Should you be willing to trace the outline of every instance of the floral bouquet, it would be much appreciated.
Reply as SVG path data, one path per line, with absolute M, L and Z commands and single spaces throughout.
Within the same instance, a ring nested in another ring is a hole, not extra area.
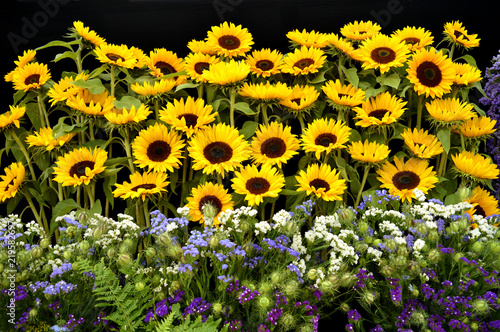
M 254 42 L 249 30 L 229 22 L 211 28 L 205 40 L 188 42 L 189 54 L 182 58 L 162 47 L 146 53 L 138 48 L 110 43 L 77 20 L 64 38 L 20 55 L 14 70 L 4 77 L 16 90 L 10 110 L 0 115 L 0 128 L 7 138 L 3 151 L 17 160 L 5 168 L 0 183 L 0 201 L 5 202 L 8 216 L 2 219 L 4 246 L 2 266 L 5 305 L 13 303 L 23 310 L 5 328 L 68 330 L 159 330 L 197 328 L 259 331 L 274 330 L 317 330 L 319 320 L 340 309 L 348 313 L 348 329 L 362 329 L 371 322 L 388 330 L 413 326 L 458 328 L 452 319 L 481 329 L 494 328 L 495 284 L 471 272 L 479 266 L 493 276 L 497 255 L 490 255 L 496 235 L 498 201 L 489 193 L 500 170 L 484 152 L 484 142 L 495 130 L 496 121 L 468 99 L 471 89 L 482 93 L 481 72 L 466 51 L 480 44 L 476 35 L 468 33 L 460 22 L 445 23 L 442 42 L 434 46 L 434 36 L 423 28 L 407 27 L 387 35 L 373 21 L 348 23 L 337 33 L 289 31 L 290 50 L 286 53 L 270 49 L 252 50 Z M 483 312 L 449 314 L 441 303 L 445 294 L 482 296 Z M 37 54 L 52 48 L 62 49 L 53 62 L 73 64 L 54 77 L 47 65 L 36 61 Z M 490 293 L 469 293 L 460 282 L 465 270 L 476 283 L 492 285 Z M 470 250 L 473 238 L 488 250 Z M 448 260 L 452 251 L 465 257 Z M 93 294 L 83 303 L 79 294 Z M 455 285 L 444 289 L 437 282 Z

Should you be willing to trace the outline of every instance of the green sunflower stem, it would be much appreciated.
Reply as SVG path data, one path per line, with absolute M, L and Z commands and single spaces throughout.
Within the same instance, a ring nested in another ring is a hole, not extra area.
M 421 129 L 422 123 L 423 104 L 424 95 L 420 95 L 418 99 L 417 108 L 417 120 L 416 127 L 419 131 Z
M 114 65 L 110 65 L 110 95 L 113 96 L 115 95 L 115 67 Z
M 77 73 L 80 74 L 83 72 L 83 61 L 81 56 L 82 50 L 82 45 L 80 42 L 80 44 L 77 51 L 76 52 L 75 62 L 77 67 Z
M 188 161 L 189 163 L 188 157 L 189 159 L 188 151 L 186 148 L 184 151 L 184 159 L 182 173 L 182 181 L 181 194 L 181 198 L 184 197 L 184 193 L 186 180 L 188 171 Z M 191 175 L 192 168 L 192 166 L 189 171 Z M 183 202 L 181 202 L 181 207 L 183 206 Z
M 339 55 L 338 68 L 339 79 L 342 85 L 344 85 L 344 76 L 342 68 L 343 67 L 343 63 L 344 61 L 343 56 Z
M 364 172 L 361 184 L 360 189 L 357 195 L 356 201 L 354 206 L 357 208 L 359 203 L 360 202 L 363 190 L 366 183 L 367 178 L 369 174 L 370 166 L 365 166 L 364 171 Z
M 28 203 L 37 222 L 42 229 L 44 229 L 45 234 L 49 235 L 49 230 L 47 222 L 42 219 L 40 214 L 39 214 L 37 209 L 34 204 L 31 196 L 28 192 L 24 192 L 24 195 Z
M 94 205 L 95 201 L 95 185 L 96 184 L 92 183 L 88 185 L 84 185 L 85 190 L 87 194 L 89 201 L 89 208 L 92 209 Z
M 157 99 L 154 100 L 154 105 L 155 117 L 158 121 L 159 119 L 159 115 L 160 103 L 161 102 Z
M 198 98 L 200 99 L 203 98 L 204 88 L 204 87 L 203 83 L 199 83 L 201 84 L 197 87 Z
M 461 132 L 460 134 L 461 146 L 463 151 L 467 150 L 466 149 L 465 141 L 464 136 Z
M 94 141 L 95 138 L 94 133 L 94 121 L 95 121 L 94 119 L 90 119 L 89 122 L 89 133 L 90 141 Z
M 26 149 L 24 145 L 21 141 L 13 129 L 11 132 L 11 135 L 14 140 L 22 152 L 27 162 L 32 178 L 32 179 L 36 181 L 36 177 L 31 160 L 27 150 Z
M 45 104 L 43 102 L 43 98 L 42 94 L 41 89 L 38 89 L 37 92 L 37 101 L 39 110 L 39 114 L 41 123 L 41 127 L 46 127 L 50 126 L 50 125 L 47 112 L 45 106 Z
M 438 170 L 438 176 L 443 177 L 446 171 L 446 170 L 448 155 L 446 151 L 444 151 L 441 156 L 440 164 Z
M 143 210 L 141 209 L 142 201 L 139 197 L 137 200 L 137 204 L 135 204 L 136 216 L 137 222 L 141 227 L 145 227 L 145 223 Z
M 261 105 L 261 109 L 263 120 L 264 125 L 267 127 L 268 127 L 269 123 L 267 112 L 267 106 L 269 106 L 265 103 L 262 103 Z
M 236 89 L 235 87 L 231 87 L 229 91 L 230 103 L 230 124 L 233 128 L 235 125 L 235 120 L 234 116 L 235 106 L 234 108 L 235 103 L 236 93 Z
M 146 227 L 150 227 L 151 226 L 150 222 L 150 218 L 148 206 L 147 201 L 143 201 L 142 204 L 142 205 L 144 216 L 145 223 Z
M 132 174 L 135 173 L 135 168 L 133 163 L 131 150 L 130 139 L 130 130 L 127 126 L 126 128 L 126 131 L 124 137 L 123 143 L 126 155 L 127 156 L 129 165 L 130 171 Z
M 301 128 L 301 133 L 304 134 L 306 126 L 305 125 L 304 120 L 302 114 L 299 114 L 297 117 L 299 121 Z

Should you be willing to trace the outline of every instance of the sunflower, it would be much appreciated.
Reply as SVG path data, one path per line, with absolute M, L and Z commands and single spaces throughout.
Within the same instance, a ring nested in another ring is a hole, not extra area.
M 6 112 L 0 115 L 0 130 L 5 130 L 9 128 L 12 124 L 13 125 L 20 129 L 20 123 L 19 119 L 23 117 L 25 115 L 26 111 L 26 107 L 24 106 L 13 106 L 9 105 L 9 111 Z
M 256 131 L 250 147 L 252 153 L 251 157 L 254 163 L 261 164 L 277 165 L 280 167 L 288 162 L 293 156 L 297 154 L 300 147 L 299 142 L 295 135 L 291 134 L 291 126 L 283 126 L 283 124 L 276 122 L 272 122 L 267 126 L 261 124 L 258 130 Z
M 320 118 L 313 121 L 304 131 L 301 138 L 303 147 L 306 152 L 314 152 L 318 160 L 323 152 L 327 154 L 333 150 L 347 148 L 344 144 L 349 141 L 350 129 L 345 123 L 331 119 Z
M 314 30 L 307 32 L 305 28 L 301 33 L 298 29 L 286 33 L 286 37 L 291 41 L 293 47 L 305 46 L 308 47 L 323 48 L 328 45 L 328 39 L 326 33 L 315 32 Z
M 407 45 L 412 52 L 423 48 L 432 45 L 434 37 L 432 36 L 430 31 L 428 31 L 423 28 L 419 27 L 419 28 L 407 26 L 405 28 L 394 31 L 391 36 L 399 39 Z
M 424 94 L 433 98 L 436 97 L 442 97 L 442 95 L 451 91 L 451 87 L 455 78 L 455 72 L 452 61 L 445 55 L 441 51 L 437 52 L 435 48 L 422 48 L 422 49 L 415 51 L 412 58 L 408 62 L 409 69 L 407 68 L 408 77 L 410 81 L 414 86 L 414 90 L 420 95 Z
M 473 189 L 471 197 L 466 201 L 473 205 L 474 207 L 464 212 L 469 214 L 471 218 L 475 215 L 479 215 L 484 218 L 492 215 L 496 215 L 500 214 L 500 210 L 498 207 L 498 201 L 487 191 L 478 186 Z M 478 226 L 474 223 L 471 227 L 475 228 Z
M 380 25 L 371 21 L 353 21 L 355 22 L 346 24 L 340 29 L 340 33 L 346 38 L 357 41 L 360 41 L 368 39 L 378 34 L 381 29 Z
M 317 48 L 311 47 L 302 46 L 301 48 L 297 48 L 284 59 L 284 63 L 282 68 L 282 72 L 291 74 L 296 75 L 306 75 L 310 73 L 316 73 L 324 64 L 326 60 L 326 56 L 322 50 Z
M 351 143 L 347 150 L 351 157 L 353 159 L 360 163 L 364 164 L 368 164 L 375 165 L 380 163 L 386 159 L 389 155 L 390 151 L 388 146 L 384 144 L 380 144 L 376 142 L 371 142 L 368 140 L 363 141 L 365 142 L 359 141 Z
M 101 62 L 101 63 L 113 65 L 130 69 L 134 68 L 138 59 L 136 57 L 133 51 L 125 45 L 119 45 L 103 43 L 94 50 L 97 60 Z
M 485 116 L 478 117 L 477 115 L 466 120 L 459 126 L 459 130 L 462 135 L 467 138 L 484 139 L 488 138 L 490 134 L 491 134 L 497 130 L 495 128 L 497 121 Z
M 282 53 L 277 50 L 262 49 L 260 50 L 254 50 L 251 54 L 246 56 L 246 62 L 250 65 L 250 69 L 252 73 L 258 76 L 265 77 L 269 77 L 272 75 L 280 73 L 283 62 L 283 57 Z
M 142 84 L 136 83 L 131 85 L 130 87 L 133 91 L 142 96 L 148 97 L 165 94 L 171 92 L 176 85 L 176 81 L 173 79 L 161 79 L 151 83 L 146 81 Z
M 353 109 L 357 115 L 354 119 L 360 119 L 356 124 L 358 126 L 364 127 L 377 126 L 384 126 L 394 124 L 402 116 L 406 108 L 403 107 L 408 103 L 386 91 L 378 94 L 377 95 L 362 103 L 362 107 L 356 107 Z
M 285 179 L 283 174 L 279 173 L 277 169 L 268 164 L 263 164 L 260 170 L 254 165 L 248 165 L 242 168 L 241 170 L 234 173 L 235 176 L 232 180 L 232 187 L 236 193 L 245 195 L 245 199 L 248 203 L 249 206 L 257 206 L 261 204 L 265 197 L 278 197 L 279 193 L 285 184 Z
M 161 173 L 151 172 L 143 173 L 135 172 L 129 176 L 130 182 L 123 182 L 123 184 L 116 184 L 116 188 L 113 192 L 113 197 L 121 197 L 122 199 L 126 199 L 130 198 L 134 199 L 140 197 L 144 202 L 147 197 L 165 192 L 169 182 L 167 181 L 167 173 Z
M 221 61 L 216 57 L 208 54 L 198 53 L 192 53 L 185 57 L 184 62 L 185 60 L 184 68 L 191 79 L 200 82 L 206 82 L 206 79 L 202 78 L 202 73 L 210 68 L 210 66 Z
M 107 113 L 103 116 L 112 124 L 117 125 L 136 124 L 147 119 L 147 118 L 152 112 L 147 105 L 141 104 L 137 109 L 134 104 L 129 108 L 124 107 L 122 108 L 118 108 L 114 107 Z
M 211 105 L 206 105 L 203 99 L 195 99 L 192 97 L 187 97 L 185 101 L 183 98 L 168 103 L 165 108 L 161 109 L 159 112 L 159 119 L 164 122 L 172 126 L 176 130 L 185 132 L 189 138 L 192 135 L 200 130 L 205 129 L 209 124 L 213 122 L 218 114 L 218 112 L 213 112 L 213 109 Z
M 208 32 L 207 43 L 210 47 L 217 51 L 217 54 L 224 57 L 231 58 L 244 55 L 251 50 L 251 47 L 254 43 L 251 35 L 246 28 L 242 28 L 241 25 L 236 25 L 232 23 L 224 22 L 219 26 L 213 26 L 210 32 Z
M 490 158 L 484 157 L 482 155 L 473 153 L 468 151 L 463 151 L 458 154 L 452 155 L 452 159 L 456 168 L 457 173 L 465 178 L 479 182 L 483 182 L 488 179 L 497 179 L 499 174 L 498 168 L 496 164 L 492 162 Z
M 388 72 L 390 68 L 403 66 L 409 56 L 409 48 L 399 38 L 392 38 L 386 35 L 378 34 L 370 39 L 365 40 L 357 51 L 358 56 L 362 63 L 362 67 L 365 69 L 379 69 L 381 73 Z
M 279 82 L 272 84 L 268 81 L 265 83 L 249 83 L 245 82 L 238 92 L 239 95 L 244 97 L 248 99 L 252 102 L 274 103 L 282 100 L 287 97 L 291 94 L 291 90 L 285 83 Z
M 34 132 L 34 134 L 26 136 L 26 141 L 30 147 L 36 146 L 37 147 L 44 147 L 48 151 L 49 151 L 62 146 L 68 143 L 77 133 L 70 133 L 62 135 L 58 137 L 55 137 L 54 133 L 52 128 L 48 127 L 45 128 L 41 128 L 39 132 Z
M 414 128 L 413 131 L 411 129 L 407 129 L 400 135 L 403 137 L 405 144 L 411 152 L 414 155 L 418 158 L 427 159 L 440 154 L 445 151 L 444 150 L 438 138 L 435 135 L 429 134 L 427 130 Z
M 89 74 L 82 73 L 75 76 L 67 76 L 63 78 L 56 83 L 47 91 L 47 95 L 49 96 L 52 107 L 58 102 L 63 102 L 72 97 L 76 95 L 79 91 L 83 89 L 73 84 L 74 81 L 82 80 L 85 81 L 89 78 Z
M 93 150 L 83 147 L 85 148 L 75 149 L 64 155 L 58 157 L 57 166 L 54 167 L 54 181 L 61 183 L 64 186 L 75 186 L 84 184 L 88 185 L 92 179 L 94 179 L 96 175 L 104 171 L 106 167 L 104 164 L 107 159 L 107 151 L 97 148 Z
M 481 72 L 478 68 L 473 66 L 466 63 L 455 63 L 454 61 L 453 66 L 456 74 L 455 78 L 454 83 L 458 85 L 469 85 L 473 83 L 481 81 L 482 77 L 481 76 Z
M 335 80 L 337 81 L 330 80 L 325 83 L 322 87 L 322 91 L 326 94 L 327 98 L 327 102 L 335 109 L 341 111 L 345 111 L 349 110 L 353 107 L 357 106 L 361 104 L 365 98 L 365 94 L 364 90 L 355 88 L 352 84 L 343 85 L 339 79 Z
M 233 85 L 245 80 L 250 72 L 250 66 L 245 62 L 241 62 L 233 60 L 228 61 L 230 62 L 220 62 L 213 65 L 207 70 L 203 71 L 202 75 L 201 75 L 203 79 L 210 83 L 223 86 Z
M 139 69 L 145 67 L 149 58 L 148 57 L 144 52 L 143 50 L 133 46 L 129 48 L 130 49 L 137 60 L 134 66 L 134 68 L 138 68 Z
M 467 49 L 480 46 L 479 45 L 480 40 L 481 39 L 477 38 L 478 34 L 468 34 L 467 30 L 463 27 L 461 22 L 457 21 L 453 21 L 445 24 L 444 27 L 444 32 L 445 40 L 449 41 L 451 44 L 455 44 L 464 48 Z
M 20 188 L 25 177 L 25 168 L 21 162 L 14 162 L 8 167 L 4 168 L 5 175 L 0 175 L 0 202 L 3 202 L 10 198 L 14 197 L 17 193 Z
M 216 209 L 217 213 L 213 221 L 214 227 L 219 225 L 218 217 L 219 218 L 221 212 L 234 208 L 233 207 L 232 197 L 222 185 L 208 182 L 200 185 L 196 188 L 193 188 L 191 196 L 187 198 L 188 202 L 186 206 L 190 209 L 189 214 L 190 220 L 194 221 L 198 221 L 202 224 L 204 224 L 203 207 L 206 204 L 210 204 Z
M 400 200 L 409 202 L 410 203 L 415 196 L 413 190 L 417 188 L 426 194 L 429 190 L 433 188 L 438 181 L 436 174 L 432 167 L 428 167 L 428 162 L 425 160 L 411 158 L 405 164 L 404 160 L 394 156 L 394 164 L 387 162 L 376 172 L 380 176 L 377 178 L 381 183 L 381 188 L 387 188 L 392 196 L 399 196 Z
M 22 67 L 18 67 L 18 70 L 15 71 L 12 77 L 12 81 L 14 85 L 14 90 L 22 90 L 26 92 L 31 90 L 35 90 L 41 88 L 51 77 L 47 65 L 35 62 L 31 62 Z
M 306 191 L 307 195 L 315 194 L 317 197 L 327 201 L 342 200 L 342 195 L 347 188 L 346 180 L 340 179 L 337 170 L 333 169 L 327 164 L 313 164 L 308 166 L 306 170 L 300 170 L 299 175 L 295 176 L 298 182 L 297 186 L 299 187 L 296 191 Z
M 78 36 L 79 36 L 89 45 L 100 46 L 105 43 L 105 39 L 101 37 L 94 31 L 89 29 L 89 27 L 85 27 L 82 21 L 74 21 L 73 24 L 74 29 Z
M 354 47 L 352 42 L 333 33 L 327 34 L 327 39 L 330 47 L 334 55 L 338 55 L 342 56 L 345 55 L 352 59 L 358 60 L 356 54 L 356 50 Z
M 212 47 L 208 44 L 206 40 L 193 40 L 189 42 L 188 42 L 187 46 L 193 54 L 194 53 L 200 53 L 210 55 L 216 55 L 217 51 Z
M 449 126 L 460 125 L 464 121 L 474 116 L 473 105 L 464 101 L 463 102 L 456 98 L 449 98 L 445 99 L 435 99 L 425 104 L 427 110 L 429 114 L 429 118 L 434 124 L 438 124 L 442 126 Z
M 164 172 L 168 171 L 173 172 L 173 168 L 179 168 L 181 164 L 180 158 L 182 158 L 182 150 L 185 145 L 185 143 L 175 131 L 169 131 L 165 125 L 156 122 L 154 125 L 140 131 L 132 144 L 133 154 L 135 158 L 134 162 L 141 168 L 147 167 L 149 171 L 160 172 Z
M 93 94 L 87 89 L 80 89 L 76 95 L 70 97 L 66 102 L 67 106 L 68 106 L 81 112 L 88 116 L 103 116 L 114 108 L 113 101 L 116 99 L 106 91 L 100 94 Z
M 285 98 L 278 103 L 285 107 L 290 112 L 297 114 L 304 112 L 308 112 L 315 107 L 315 104 L 320 94 L 314 86 L 308 85 L 295 85 L 292 89 L 290 94 Z
M 152 75 L 160 78 L 166 75 L 172 74 L 180 72 L 184 70 L 184 66 L 183 59 L 178 57 L 174 52 L 168 51 L 164 48 L 158 48 L 153 51 L 151 51 L 148 59 L 147 60 L 147 65 L 150 70 Z M 185 82 L 186 78 L 184 75 L 175 77 L 177 84 L 181 84 Z
M 243 161 L 247 160 L 250 156 L 249 146 L 243 135 L 240 135 L 237 129 L 223 123 L 220 123 L 216 125 L 212 125 L 196 134 L 191 140 L 189 144 L 188 150 L 193 161 L 192 169 L 197 170 L 202 169 L 204 174 L 209 174 L 216 172 L 224 177 L 225 173 L 234 170 L 240 166 Z
M 18 60 L 14 62 L 16 66 L 16 68 L 12 71 L 5 75 L 4 78 L 6 82 L 12 82 L 14 74 L 26 65 L 31 62 L 34 62 L 34 60 L 36 56 L 36 51 L 34 50 L 25 50 L 22 55 L 18 56 Z

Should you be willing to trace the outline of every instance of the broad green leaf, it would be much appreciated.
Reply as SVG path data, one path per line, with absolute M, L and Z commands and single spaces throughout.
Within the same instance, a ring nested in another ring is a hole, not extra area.
M 351 84 L 356 88 L 358 88 L 359 80 L 358 74 L 357 73 L 357 69 L 353 67 L 353 68 L 346 69 L 343 65 L 342 67 L 342 71 L 346 77 L 350 84 Z
M 384 85 L 392 87 L 396 89 L 398 88 L 401 80 L 399 75 L 395 73 L 392 74 L 388 76 L 381 76 L 377 78 L 377 82 L 381 84 L 382 85 Z
M 85 81 L 81 79 L 71 82 L 75 85 L 82 88 L 88 89 L 90 93 L 95 94 L 100 94 L 106 91 L 106 89 L 102 84 L 101 80 L 96 78 Z
M 56 204 L 52 212 L 52 215 L 51 224 L 53 224 L 55 219 L 60 216 L 64 215 L 70 212 L 79 208 L 81 207 L 72 199 L 67 199 L 62 201 L 61 201 Z
M 201 84 L 199 83 L 183 83 L 185 84 L 181 84 L 176 88 L 175 92 L 177 92 L 181 90 L 191 88 L 195 88 L 199 86 Z
M 54 62 L 57 62 L 61 60 L 66 58 L 70 58 L 74 60 L 76 58 L 76 54 L 74 52 L 70 51 L 65 51 L 67 52 L 57 54 L 54 59 Z
M 247 140 L 254 135 L 255 132 L 258 127 L 259 123 L 254 121 L 246 121 L 243 125 L 241 129 L 239 131 L 240 135 L 243 135 L 245 139 L 246 140 Z
M 257 113 L 254 111 L 250 108 L 248 103 L 244 102 L 239 102 L 234 104 L 234 108 L 242 112 L 247 115 L 254 115 Z
M 35 49 L 36 51 L 51 47 L 59 46 L 61 47 L 65 47 L 71 50 L 73 50 L 74 49 L 70 46 L 79 43 L 76 41 L 67 42 L 63 41 L 56 40 L 48 43 Z
M 441 143 L 446 153 L 448 153 L 450 149 L 450 147 L 451 131 L 448 129 L 442 129 L 438 131 L 436 135 Z
M 140 100 L 131 96 L 123 96 L 119 101 L 117 100 L 113 101 L 113 104 L 116 108 L 121 109 L 125 108 L 126 109 L 131 109 L 133 105 L 137 110 L 141 105 L 142 104 Z

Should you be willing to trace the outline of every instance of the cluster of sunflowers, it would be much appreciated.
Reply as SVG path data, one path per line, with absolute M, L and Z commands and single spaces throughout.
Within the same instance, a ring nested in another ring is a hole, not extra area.
M 471 89 L 481 90 L 481 73 L 470 54 L 455 55 L 479 45 L 477 35 L 469 34 L 460 22 L 445 23 L 442 42 L 435 46 L 433 34 L 423 28 L 407 27 L 384 35 L 379 25 L 370 21 L 358 21 L 344 25 L 338 34 L 293 30 L 286 35 L 290 42 L 289 53 L 269 49 L 253 50 L 254 40 L 246 28 L 227 22 L 211 28 L 205 40 L 192 40 L 186 45 L 191 52 L 183 58 L 164 48 L 153 49 L 148 55 L 139 48 L 109 43 L 81 22 L 76 20 L 63 41 L 55 41 L 19 56 L 15 69 L 4 77 L 17 90 L 10 110 L 0 116 L 0 126 L 7 139 L 6 150 L 12 152 L 17 161 L 4 169 L 0 184 L 0 198 L 12 212 L 24 197 L 37 221 L 49 232 L 48 212 L 54 217 L 79 207 L 109 214 L 118 196 L 127 203 L 126 212 L 135 215 L 140 226 L 149 227 L 149 213 L 154 207 L 166 214 L 180 206 L 188 206 L 191 220 L 202 223 L 211 219 L 216 226 L 220 212 L 243 205 L 258 207 L 263 221 L 279 206 L 291 208 L 311 196 L 316 200 L 317 213 L 330 213 L 345 205 L 358 205 L 362 196 L 383 188 L 404 202 L 412 202 L 415 187 L 429 196 L 450 202 L 467 200 L 475 206 L 469 213 L 487 216 L 499 213 L 498 203 L 487 190 L 500 171 L 489 157 L 481 153 L 481 144 L 495 129 L 495 122 L 467 98 Z M 36 61 L 36 53 L 49 47 L 63 48 L 64 52 L 56 55 L 54 62 L 74 60 L 76 72 L 64 71 L 55 82 L 47 65 Z M 27 116 L 30 122 L 26 129 L 20 124 Z M 86 69 L 84 62 L 92 65 L 93 70 Z

